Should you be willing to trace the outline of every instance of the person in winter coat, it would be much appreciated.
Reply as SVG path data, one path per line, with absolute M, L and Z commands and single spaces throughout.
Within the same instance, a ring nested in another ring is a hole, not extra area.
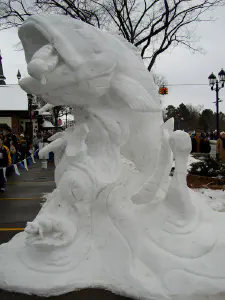
M 10 148 L 10 144 L 12 140 L 14 145 L 14 146 L 17 150 L 17 139 L 15 135 L 15 134 L 12 133 L 10 128 L 6 128 L 8 129 L 4 129 L 4 145 L 5 145 L 9 148 Z
M 12 159 L 12 163 L 15 164 L 16 163 L 17 155 L 16 147 L 14 145 L 12 139 L 10 142 L 10 149 L 9 147 L 11 157 Z
M 28 147 L 27 142 L 24 136 L 24 134 L 21 134 L 20 137 L 18 144 L 18 160 L 23 160 L 25 159 L 28 152 Z
M 221 132 L 220 134 L 220 138 L 217 140 L 216 151 L 217 158 L 221 160 L 221 161 L 225 161 L 225 132 Z
M 211 147 L 209 141 L 209 140 L 204 133 L 197 132 L 195 136 L 192 137 L 192 153 L 210 153 L 211 149 Z
M 192 137 L 192 151 L 190 152 L 195 153 L 200 153 L 201 151 L 201 143 L 202 137 L 201 139 L 201 134 L 200 132 L 196 132 L 196 135 Z
M 208 138 L 206 136 L 202 138 L 200 142 L 200 152 L 203 153 L 210 153 L 211 149 L 210 143 Z
M 5 186 L 6 182 L 4 174 L 4 168 L 5 168 L 10 165 L 11 165 L 11 158 L 9 149 L 5 146 L 3 144 L 3 139 L 0 139 L 0 192 L 5 192 Z

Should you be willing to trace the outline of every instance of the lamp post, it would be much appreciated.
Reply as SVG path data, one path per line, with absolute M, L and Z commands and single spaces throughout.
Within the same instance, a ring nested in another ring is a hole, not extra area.
M 28 102 L 29 120 L 30 118 L 29 124 L 30 122 L 29 130 L 30 128 L 30 133 L 29 133 L 31 144 L 33 141 L 33 128 L 32 113 L 32 109 L 33 99 L 33 95 L 31 94 L 27 94 Z
M 33 140 L 33 128 L 32 113 L 33 97 L 33 95 L 31 94 L 27 94 L 28 101 L 28 105 L 29 119 L 29 125 L 30 123 L 29 130 L 30 132 L 29 133 L 30 141 L 32 144 Z M 21 74 L 19 70 L 18 69 L 17 76 L 18 82 L 21 78 Z
M 216 76 L 215 76 L 212 72 L 208 78 L 209 80 L 209 84 L 211 87 L 212 92 L 213 90 L 216 91 L 216 123 L 217 133 L 217 137 L 218 139 L 220 135 L 219 130 L 219 102 L 221 102 L 219 99 L 219 90 L 223 88 L 224 87 L 225 79 L 225 72 L 222 68 L 221 70 L 218 74 L 219 78 L 219 82 Z

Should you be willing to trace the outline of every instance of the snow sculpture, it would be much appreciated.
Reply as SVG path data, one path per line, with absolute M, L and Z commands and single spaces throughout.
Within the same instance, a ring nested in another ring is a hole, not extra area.
M 25 232 L 18 234 L 8 243 L 0 246 L 0 288 L 20 292 L 48 296 L 61 294 L 77 289 L 96 286 L 141 299 L 219 299 L 219 294 L 225 292 L 225 263 L 223 258 L 225 249 L 225 215 L 214 211 L 206 204 L 204 197 L 188 189 L 186 182 L 186 165 L 190 149 L 190 140 L 187 134 L 179 131 L 173 132 L 173 119 L 163 124 L 159 98 L 151 77 L 145 68 L 135 49 L 122 39 L 76 20 L 61 16 L 31 16 L 18 31 L 24 48 L 30 76 L 19 83 L 26 92 L 41 95 L 51 106 L 65 104 L 74 108 L 77 126 L 51 137 L 52 143 L 41 150 L 40 156 L 51 150 L 55 153 L 55 172 L 56 188 L 48 197 L 34 221 L 28 222 Z M 177 163 L 174 176 L 169 181 L 169 175 L 173 154 Z

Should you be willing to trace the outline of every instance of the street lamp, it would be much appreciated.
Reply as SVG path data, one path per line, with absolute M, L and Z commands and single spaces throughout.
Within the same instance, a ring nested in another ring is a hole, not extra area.
M 31 143 L 32 143 L 33 139 L 33 126 L 32 115 L 33 99 L 33 95 L 31 94 L 27 94 L 28 104 L 29 120 L 29 125 L 30 123 L 29 130 L 29 135 Z M 17 76 L 18 82 L 21 78 L 21 74 L 19 70 L 18 69 Z
M 31 144 L 33 140 L 33 128 L 32 113 L 32 109 L 33 99 L 33 95 L 31 94 L 27 94 L 28 102 L 29 120 L 30 118 L 30 127 L 29 125 L 30 133 L 29 133 Z
M 211 86 L 211 90 L 217 91 L 216 92 L 216 120 L 217 134 L 217 138 L 219 138 L 219 106 L 219 102 L 221 102 L 219 99 L 219 90 L 224 87 L 225 79 L 225 72 L 222 68 L 221 70 L 218 74 L 219 78 L 219 82 L 216 76 L 215 76 L 212 72 L 208 78 L 209 80 L 209 85 Z M 220 86 L 219 84 L 220 82 Z
M 225 72 L 222 68 L 221 70 L 218 74 L 221 84 L 222 82 L 222 87 L 224 87 L 225 79 Z

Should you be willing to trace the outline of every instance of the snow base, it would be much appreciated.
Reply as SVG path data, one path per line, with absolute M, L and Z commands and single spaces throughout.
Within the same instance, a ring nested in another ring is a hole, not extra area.
M 71 252 L 65 249 L 43 246 L 39 248 L 40 252 L 33 255 L 34 249 L 32 245 L 28 246 L 26 242 L 27 232 L 19 233 L 8 243 L 0 246 L 0 261 L 1 265 L 0 280 L 0 288 L 5 290 L 28 294 L 34 294 L 40 296 L 54 296 L 68 293 L 80 289 L 97 287 L 109 290 L 117 294 L 139 299 L 164 299 L 168 298 L 174 300 L 219 300 L 224 294 L 213 295 L 216 291 L 225 289 L 225 279 L 223 267 L 220 260 L 217 260 L 224 248 L 225 234 L 220 232 L 221 225 L 225 223 L 223 214 L 215 212 L 205 203 L 204 196 L 190 191 L 193 203 L 197 203 L 197 211 L 204 209 L 204 217 L 200 214 L 196 220 L 193 227 L 188 229 L 189 233 L 184 234 L 172 235 L 165 232 L 162 227 L 166 213 L 163 201 L 155 210 L 154 205 L 138 208 L 130 203 L 126 197 L 126 192 L 122 186 L 110 192 L 106 190 L 101 193 L 95 203 L 91 205 L 89 220 L 89 225 L 82 223 L 78 230 L 77 239 L 70 245 Z M 154 262 L 161 262 L 161 267 L 153 270 Z M 206 222 L 210 219 L 214 222 L 213 226 Z M 182 242 L 185 247 L 176 247 Z M 200 275 L 194 273 L 197 267 Z M 205 292 L 212 294 L 204 297 Z M 196 245 L 192 244 L 195 241 L 200 241 Z M 179 286 L 177 282 L 177 275 L 179 279 Z M 193 296 L 197 291 L 199 295 Z M 162 215 L 159 221 L 158 215 Z M 148 223 L 148 230 L 145 229 Z M 143 255 L 147 251 L 148 255 Z

